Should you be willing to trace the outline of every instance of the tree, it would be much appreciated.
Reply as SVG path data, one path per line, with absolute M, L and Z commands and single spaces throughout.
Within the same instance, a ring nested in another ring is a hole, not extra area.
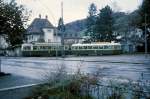
M 102 41 L 102 42 L 106 41 L 109 42 L 113 40 L 114 40 L 113 33 L 113 17 L 112 16 L 113 12 L 111 8 L 107 5 L 107 6 L 101 9 L 99 15 L 98 13 L 98 17 L 96 21 L 96 26 L 94 30 L 95 30 L 96 35 L 95 36 L 97 41 Z
M 144 36 L 145 26 L 145 24 L 147 28 L 146 29 L 147 39 L 148 45 L 148 49 L 150 52 L 150 31 L 148 31 L 148 28 L 150 28 L 150 9 L 149 11 L 150 7 L 150 0 L 143 0 L 143 2 L 141 6 L 140 5 L 139 13 L 141 17 L 140 24 L 138 24 L 139 28 L 141 28 L 143 30 L 143 34 Z
M 60 18 L 58 22 L 58 26 L 57 29 L 62 32 L 66 31 L 65 30 L 65 26 L 62 18 Z
M 4 36 L 6 40 L 9 45 L 10 46 L 14 46 L 18 44 L 22 44 L 23 42 L 25 30 L 24 26 L 24 22 L 26 22 L 28 18 L 28 16 L 25 16 L 23 13 L 24 10 L 26 10 L 22 7 L 24 6 L 18 6 L 16 2 L 14 0 L 10 0 L 12 1 L 8 3 L 4 2 L 4 0 L 0 0 L 0 24 L 1 22 L 0 27 L 0 36 L 3 35 L 4 35 Z
M 4 1 L 6 0 L 0 0 L 0 36 L 3 36 L 7 42 L 10 47 L 20 44 L 24 43 L 23 42 L 24 34 L 25 32 L 24 23 L 26 20 L 27 22 L 28 16 L 24 16 L 23 12 L 24 10 L 23 6 L 18 6 L 16 2 L 14 1 L 16 0 L 12 0 L 9 2 Z M 1 71 L 1 58 L 0 60 L 0 73 Z
M 61 43 L 64 44 L 64 39 L 65 27 L 64 23 L 62 18 L 60 18 L 58 22 L 58 25 L 57 30 L 61 33 L 59 33 L 61 36 Z
M 141 23 L 145 23 L 145 14 L 147 18 L 147 22 L 146 22 L 148 27 L 150 27 L 150 9 L 149 11 L 150 7 L 150 0 L 143 0 L 143 2 L 141 6 L 140 5 L 139 13 L 141 16 Z M 142 24 L 141 24 L 142 26 L 144 25 Z M 141 26 L 141 28 L 142 28 L 142 27 Z M 143 28 L 144 28 L 144 27 L 143 26 Z
M 92 3 L 89 8 L 88 11 L 89 9 L 88 14 L 86 25 L 87 27 L 86 36 L 92 36 L 90 37 L 94 38 L 94 29 L 93 31 L 95 24 L 96 20 L 97 8 L 95 4 L 93 3 Z
M 58 22 L 58 27 L 57 28 L 60 33 L 59 33 L 61 36 L 61 41 L 62 45 L 61 52 L 62 57 L 66 56 L 65 55 L 64 48 L 64 38 L 65 28 L 63 18 L 60 18 Z M 57 53 L 57 51 L 55 52 Z M 56 55 L 57 55 L 58 54 L 56 54 Z
M 140 31 L 136 26 L 135 24 L 137 24 L 139 20 L 139 16 L 137 12 L 137 10 L 136 10 L 131 13 L 124 13 L 124 14 L 123 16 L 114 18 L 114 22 L 115 21 L 113 26 L 114 28 L 114 32 L 116 36 L 120 37 L 120 39 L 116 39 L 125 44 L 126 44 L 130 43 L 129 42 L 133 44 L 138 44 L 142 42 L 143 42 L 143 38 L 141 36 Z M 115 12 L 114 14 L 116 14 Z

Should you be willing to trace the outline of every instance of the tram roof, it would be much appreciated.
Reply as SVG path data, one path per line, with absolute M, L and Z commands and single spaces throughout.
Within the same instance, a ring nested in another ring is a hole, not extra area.
M 51 42 L 53 43 L 27 43 L 21 44 L 25 46 L 32 45 L 41 45 L 39 46 L 43 45 L 41 46 L 53 45 L 60 45 L 62 44 L 55 42 Z
M 102 43 L 92 43 L 84 44 L 78 43 L 80 44 L 74 44 L 71 46 L 98 46 L 111 45 L 122 45 L 119 43 L 113 43 L 106 42 Z

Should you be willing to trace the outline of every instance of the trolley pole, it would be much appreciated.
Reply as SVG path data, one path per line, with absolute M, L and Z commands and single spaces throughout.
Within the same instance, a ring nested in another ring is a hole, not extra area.
M 148 53 L 147 46 L 147 14 L 145 14 L 145 28 L 144 26 L 145 30 L 144 32 L 145 34 L 145 57 L 147 57 L 147 51 Z

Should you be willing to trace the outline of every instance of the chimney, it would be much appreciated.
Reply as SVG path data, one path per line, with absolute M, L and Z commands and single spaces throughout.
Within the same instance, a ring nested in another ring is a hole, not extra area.
M 45 18 L 48 19 L 48 16 L 46 14 Z
M 39 18 L 41 19 L 41 14 L 39 14 Z

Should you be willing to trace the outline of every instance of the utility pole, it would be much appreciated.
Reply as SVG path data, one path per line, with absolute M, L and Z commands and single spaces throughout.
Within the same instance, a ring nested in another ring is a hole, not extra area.
M 65 56 L 64 49 L 64 30 L 65 32 L 64 28 L 64 24 L 63 11 L 63 2 L 61 2 L 61 20 L 62 18 L 61 27 L 61 39 L 62 47 L 62 51 L 61 52 L 63 58 Z
M 57 36 L 58 36 L 57 31 L 55 28 L 54 31 L 56 34 L 56 45 L 57 43 L 56 48 L 56 59 L 58 56 L 58 44 L 57 39 L 58 41 Z
M 0 58 L 0 74 L 1 72 L 1 56 Z
M 145 57 L 147 57 L 147 14 L 145 14 L 145 26 L 144 24 L 145 28 Z
M 63 2 L 61 2 L 61 17 L 63 21 Z

